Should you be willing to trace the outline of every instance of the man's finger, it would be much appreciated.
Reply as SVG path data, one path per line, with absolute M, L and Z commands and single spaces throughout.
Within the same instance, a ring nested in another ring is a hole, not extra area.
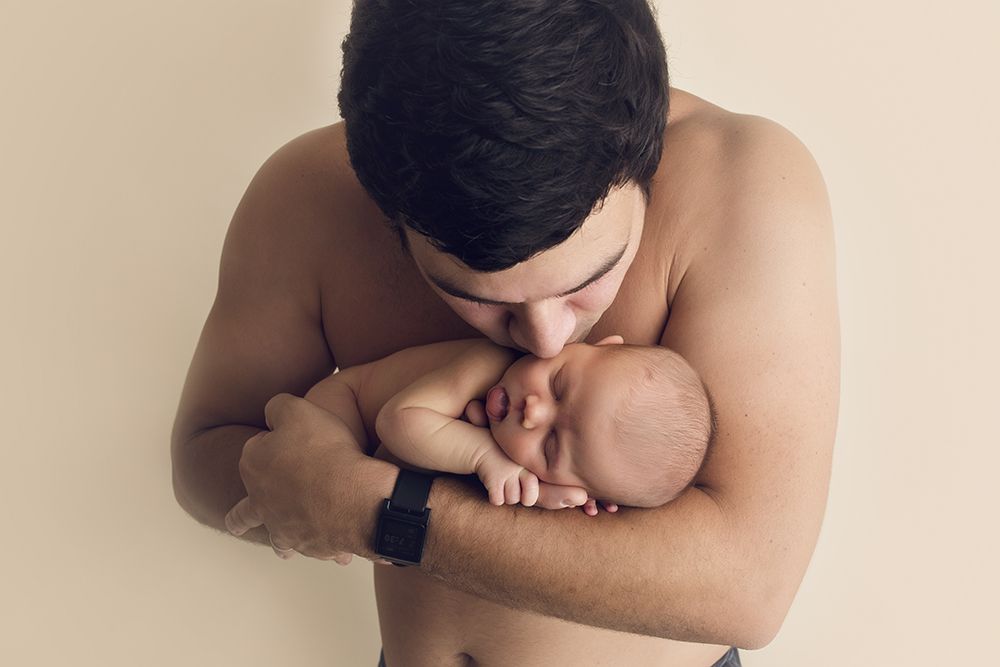
M 274 541 L 273 536 L 269 533 L 269 539 L 273 552 L 280 558 L 286 560 L 291 558 L 297 553 L 293 548 L 284 548 L 277 545 Z
M 244 467 L 245 459 L 248 452 L 253 452 L 259 442 L 263 440 L 265 436 L 269 435 L 271 432 L 267 430 L 262 430 L 248 439 L 244 444 L 243 449 L 243 455 L 240 462 L 240 473 L 242 477 L 246 471 Z M 245 477 L 243 482 L 246 482 Z
M 251 510 L 249 497 L 246 497 L 237 503 L 227 514 L 225 518 L 225 524 L 228 531 L 235 536 L 241 536 L 249 529 L 254 528 L 263 524 L 263 518 Z
M 293 408 L 296 402 L 304 400 L 287 393 L 281 393 L 274 396 L 266 403 L 264 411 L 266 425 L 271 431 L 275 430 L 276 426 L 285 421 L 289 410 Z

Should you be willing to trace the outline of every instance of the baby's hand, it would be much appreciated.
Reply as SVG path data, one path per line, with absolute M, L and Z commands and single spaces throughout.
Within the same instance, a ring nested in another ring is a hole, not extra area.
M 464 419 L 475 426 L 488 428 L 489 424 L 488 417 L 485 410 L 485 406 L 483 402 L 477 399 L 472 399 L 467 405 L 464 412 Z
M 526 506 L 534 505 L 538 498 L 539 482 L 537 476 L 508 458 L 499 448 L 484 456 L 475 470 L 488 491 L 490 502 L 495 505 L 512 504 L 520 503 Z

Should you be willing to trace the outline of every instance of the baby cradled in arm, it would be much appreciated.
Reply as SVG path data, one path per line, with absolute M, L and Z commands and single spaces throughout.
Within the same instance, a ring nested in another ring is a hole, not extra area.
M 570 344 L 550 360 L 524 355 L 486 340 L 452 341 L 404 350 L 384 359 L 336 373 L 316 385 L 305 397 L 345 419 L 361 443 L 373 450 L 379 442 L 401 461 L 418 468 L 460 474 L 478 474 L 493 504 L 537 505 L 551 509 L 580 506 L 590 515 L 597 514 L 597 501 L 612 512 L 618 504 L 639 507 L 659 506 L 678 496 L 691 482 L 700 467 L 713 434 L 713 421 L 708 392 L 696 372 L 681 356 L 663 347 L 624 345 L 617 335 L 594 344 Z

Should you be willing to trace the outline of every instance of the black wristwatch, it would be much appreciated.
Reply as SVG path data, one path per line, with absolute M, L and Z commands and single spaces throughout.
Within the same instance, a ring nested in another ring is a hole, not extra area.
M 376 555 L 398 566 L 419 565 L 423 554 L 425 537 L 430 511 L 426 503 L 434 476 L 401 469 L 395 485 L 391 499 L 385 499 L 377 526 L 375 550 Z

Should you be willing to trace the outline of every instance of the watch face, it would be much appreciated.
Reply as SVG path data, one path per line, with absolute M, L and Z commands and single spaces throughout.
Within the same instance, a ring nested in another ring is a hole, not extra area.
M 425 530 L 424 526 L 387 516 L 383 516 L 380 520 L 380 529 L 378 533 L 378 542 L 376 546 L 376 553 L 381 556 L 411 563 L 419 563 L 422 555 Z

